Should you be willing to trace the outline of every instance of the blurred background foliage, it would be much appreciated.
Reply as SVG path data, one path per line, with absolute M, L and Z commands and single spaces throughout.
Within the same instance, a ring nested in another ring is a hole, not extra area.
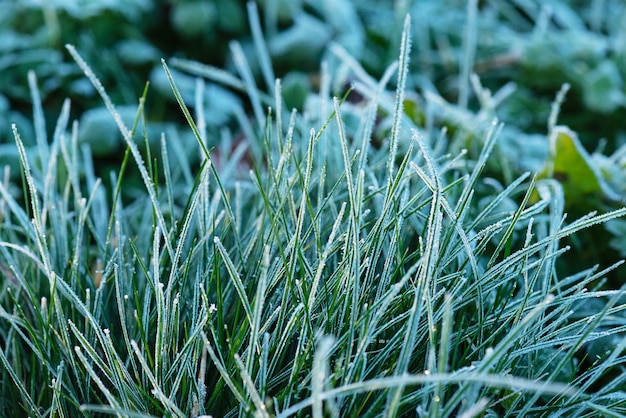
M 408 12 L 413 18 L 413 36 L 410 89 L 416 93 L 407 97 L 404 110 L 415 127 L 431 137 L 444 128 L 440 146 L 454 153 L 466 148 L 469 160 L 477 158 L 489 124 L 496 117 L 505 124 L 489 167 L 490 181 L 477 191 L 476 202 L 485 202 L 525 171 L 539 172 L 539 183 L 560 182 L 565 199 L 565 207 L 571 219 L 592 210 L 603 211 L 623 206 L 626 194 L 626 2 L 620 0 L 259 0 L 256 4 L 275 75 L 281 78 L 286 105 L 307 112 L 307 102 L 315 99 L 320 83 L 320 62 L 325 61 L 334 77 L 332 95 L 342 95 L 350 87 L 351 77 L 338 51 L 345 51 L 377 80 L 397 57 L 402 23 Z M 33 69 L 42 98 L 44 113 L 50 130 L 66 97 L 72 98 L 71 116 L 79 121 L 78 141 L 89 145 L 101 171 L 118 167 L 124 152 L 123 143 L 97 94 L 64 49 L 65 43 L 72 43 L 93 68 L 125 118 L 131 122 L 146 81 L 150 81 L 146 116 L 149 141 L 158 141 L 161 131 L 185 141 L 193 141 L 176 105 L 159 60 L 177 58 L 181 64 L 202 63 L 237 74 L 232 52 L 241 47 L 258 85 L 271 94 L 273 87 L 265 83 L 250 32 L 249 5 L 240 0 L 20 0 L 0 3 L 0 164 L 15 166 L 17 162 L 10 125 L 16 123 L 25 142 L 35 146 L 28 72 Z M 626 255 L 626 221 L 616 220 L 578 235 L 571 243 L 574 249 L 560 261 L 564 272 L 574 272 L 596 263 L 605 266 Z M 217 145 L 227 129 L 236 135 L 244 114 L 252 114 L 244 93 L 209 80 L 203 90 L 209 145 Z M 187 103 L 193 108 L 197 83 L 189 65 L 175 65 L 175 78 Z M 384 142 L 386 122 L 383 111 L 376 135 Z M 625 274 L 616 272 L 609 287 L 622 285 Z M 554 103 L 564 83 L 568 85 L 556 113 Z M 354 94 L 348 99 L 357 107 L 361 98 Z

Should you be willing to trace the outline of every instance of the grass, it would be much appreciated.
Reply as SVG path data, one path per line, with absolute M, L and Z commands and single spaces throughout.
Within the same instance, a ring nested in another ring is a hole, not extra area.
M 0 413 L 39 416 L 317 416 L 526 416 L 530 415 L 615 416 L 626 413 L 624 362 L 623 290 L 603 290 L 601 277 L 622 263 L 559 277 L 554 263 L 567 249 L 559 241 L 585 228 L 625 215 L 626 209 L 567 220 L 560 185 L 525 172 L 483 206 L 477 203 L 476 193 L 488 179 L 483 174 L 503 126 L 496 121 L 480 125 L 482 151 L 474 161 L 464 152 L 449 155 L 442 145 L 448 135 L 430 120 L 431 131 L 417 128 L 404 112 L 410 43 L 410 19 L 406 20 L 399 59 L 380 80 L 374 80 L 343 50 L 336 54 L 354 75 L 354 87 L 364 98 L 360 104 L 319 95 L 315 113 L 288 113 L 282 103 L 280 80 L 265 93 L 257 88 L 242 50 L 233 44 L 238 75 L 225 79 L 247 90 L 255 118 L 243 129 L 251 134 L 238 146 L 228 131 L 221 146 L 209 152 L 206 142 L 202 94 L 204 81 L 198 80 L 194 116 L 184 103 L 167 64 L 163 64 L 175 96 L 195 136 L 202 161 L 199 167 L 189 160 L 180 144 L 163 133 L 158 152 L 153 155 L 144 129 L 146 90 L 140 101 L 134 126 L 126 126 L 93 72 L 71 45 L 67 48 L 104 100 L 128 147 L 120 170 L 110 174 L 111 191 L 97 178 L 88 146 L 78 148 L 76 123 L 70 124 L 70 101 L 66 101 L 49 144 L 43 128 L 37 129 L 37 153 L 28 154 L 16 126 L 12 127 L 21 162 L 22 191 L 7 180 L 0 184 L 0 268 L 4 287 L 0 295 Z M 129 196 L 125 191 L 129 168 L 135 166 L 143 183 L 144 193 Z M 264 43 L 257 32 L 256 46 L 267 84 L 274 79 Z M 35 78 L 31 80 L 36 127 L 44 125 Z M 385 112 L 391 122 L 380 144 L 372 140 Z M 331 74 L 325 73 L 319 91 L 330 91 Z M 196 67 L 209 78 L 224 74 Z M 518 202 L 513 210 L 503 210 L 506 202 Z M 397 75 L 395 91 L 387 85 Z

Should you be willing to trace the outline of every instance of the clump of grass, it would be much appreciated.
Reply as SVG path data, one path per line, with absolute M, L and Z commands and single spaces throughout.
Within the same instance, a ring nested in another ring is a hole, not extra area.
M 448 156 L 437 143 L 446 137 L 412 127 L 403 110 L 410 44 L 407 18 L 398 64 L 394 64 L 380 81 L 371 80 L 355 61 L 345 61 L 365 99 L 362 107 L 319 95 L 320 117 L 285 112 L 278 80 L 272 95 L 261 93 L 247 75 L 245 56 L 238 54 L 238 69 L 256 113 L 242 149 L 221 148 L 219 171 L 205 143 L 202 100 L 196 100 L 194 118 L 179 94 L 167 64 L 163 66 L 204 158 L 195 169 L 174 140 L 162 135 L 160 155 L 151 155 L 143 125 L 145 92 L 133 127 L 126 127 L 93 72 L 72 47 L 67 48 L 103 98 L 128 146 L 120 172 L 110 174 L 114 190 L 107 192 L 95 176 L 88 146 L 78 150 L 75 123 L 69 126 L 69 102 L 63 107 L 50 145 L 39 137 L 37 155 L 27 155 L 17 127 L 13 127 L 24 179 L 24 194 L 1 182 L 0 265 L 4 289 L 0 295 L 0 412 L 42 416 L 109 415 L 128 416 L 186 416 L 397 415 L 416 412 L 419 416 L 544 415 L 586 416 L 624 409 L 623 341 L 589 357 L 591 344 L 624 332 L 622 291 L 598 291 L 593 284 L 609 270 L 591 269 L 570 277 L 557 277 L 554 262 L 565 250 L 558 241 L 582 229 L 626 214 L 626 209 L 566 222 L 558 183 L 538 182 L 527 172 L 479 208 L 473 198 L 502 125 L 494 121 L 485 132 L 482 153 L 474 162 L 464 153 Z M 128 164 L 137 166 L 146 193 L 131 199 L 121 199 Z M 379 108 L 391 109 L 391 127 L 384 143 L 376 148 L 371 143 Z M 515 210 L 502 212 L 501 204 L 509 199 L 520 202 Z M 398 80 L 395 94 L 386 87 L 395 72 Z M 603 297 L 609 301 L 600 308 L 588 308 Z M 345 124 L 346 118 L 356 116 L 357 126 Z M 242 173 L 247 159 L 252 160 L 252 170 Z

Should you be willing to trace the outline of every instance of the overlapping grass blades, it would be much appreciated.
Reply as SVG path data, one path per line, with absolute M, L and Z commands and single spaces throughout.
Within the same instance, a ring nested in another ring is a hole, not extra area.
M 622 291 L 595 291 L 592 283 L 608 271 L 589 270 L 571 278 L 556 277 L 554 261 L 563 251 L 558 240 L 589 226 L 626 214 L 626 210 L 590 216 L 566 224 L 558 189 L 539 189 L 540 200 L 528 203 L 535 184 L 523 175 L 479 211 L 472 198 L 499 132 L 495 122 L 484 136 L 484 150 L 477 162 L 436 152 L 439 134 L 413 126 L 403 112 L 409 31 L 407 18 L 400 62 L 377 84 L 353 60 L 348 63 L 368 103 L 362 110 L 359 130 L 347 130 L 341 101 L 336 99 L 314 126 L 296 113 L 284 114 L 279 82 L 275 84 L 273 110 L 263 114 L 261 104 L 269 95 L 260 93 L 247 75 L 246 57 L 234 46 L 241 78 L 228 83 L 249 89 L 257 123 L 247 141 L 260 152 L 248 174 L 241 159 L 219 173 L 202 133 L 201 111 L 197 127 L 164 62 L 174 93 L 205 157 L 192 184 L 180 183 L 186 194 L 174 193 L 171 137 L 163 136 L 159 165 L 147 164 L 138 143 L 144 133 L 125 126 L 95 75 L 72 47 L 68 49 L 103 97 L 129 146 L 123 166 L 134 160 L 146 190 L 145 196 L 123 199 L 124 170 L 113 176 L 117 187 L 107 198 L 95 177 L 88 149 L 79 152 L 74 134 L 67 135 L 69 108 L 64 108 L 49 149 L 41 138 L 38 158 L 29 157 L 15 128 L 25 182 L 24 196 L 1 183 L 0 263 L 5 290 L 0 295 L 1 414 L 18 411 L 34 416 L 65 416 L 96 413 L 124 416 L 290 416 L 294 414 L 388 416 L 417 412 L 420 416 L 550 414 L 583 416 L 607 410 L 623 411 L 622 343 L 596 361 L 585 357 L 585 345 L 624 332 Z M 369 144 L 379 107 L 392 110 L 393 127 L 382 147 Z M 573 314 L 580 307 L 609 296 L 608 304 L 587 314 Z M 522 202 L 513 213 L 498 212 L 498 203 L 507 197 Z M 388 92 L 387 83 L 397 68 L 399 85 L 395 94 Z M 264 63 L 265 79 L 272 74 Z

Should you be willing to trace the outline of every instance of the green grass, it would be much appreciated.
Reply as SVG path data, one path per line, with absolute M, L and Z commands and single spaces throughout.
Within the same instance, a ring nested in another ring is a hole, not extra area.
M 282 102 L 280 81 L 261 92 L 251 76 L 245 54 L 233 43 L 238 76 L 197 69 L 248 92 L 254 118 L 241 127 L 248 135 L 240 145 L 226 129 L 222 144 L 210 152 L 206 142 L 202 95 L 204 81 L 198 80 L 193 116 L 184 102 L 166 62 L 163 67 L 202 156 L 200 167 L 191 162 L 180 142 L 164 133 L 155 154 L 144 129 L 146 91 L 141 99 L 134 126 L 126 126 L 94 74 L 71 45 L 68 50 L 102 97 L 128 146 L 120 169 L 110 174 L 110 190 L 96 176 L 89 147 L 78 147 L 76 123 L 70 124 L 70 102 L 62 109 L 49 144 L 44 129 L 37 129 L 37 152 L 28 154 L 16 126 L 12 127 L 20 157 L 23 190 L 7 180 L 0 184 L 0 272 L 3 282 L 0 300 L 0 414 L 38 416 L 294 416 L 481 416 L 620 416 L 626 412 L 623 333 L 625 328 L 623 290 L 604 290 L 601 278 L 620 264 L 561 277 L 554 264 L 567 249 L 559 242 L 581 230 L 626 214 L 624 209 L 567 220 L 560 184 L 525 173 L 480 204 L 477 195 L 491 180 L 484 174 L 503 126 L 474 115 L 472 130 L 480 133 L 480 153 L 473 159 L 468 152 L 448 153 L 446 131 L 427 119 L 430 130 L 418 128 L 404 111 L 410 52 L 410 23 L 407 18 L 398 61 L 377 81 L 343 50 L 336 55 L 354 76 L 354 87 L 364 98 L 357 104 L 319 94 L 314 113 L 289 113 Z M 274 79 L 265 46 L 258 32 L 256 45 L 267 84 Z M 143 193 L 125 194 L 129 169 L 135 167 L 144 187 Z M 36 80 L 31 81 L 36 126 L 43 126 Z M 320 91 L 328 93 L 333 74 L 322 73 Z M 382 142 L 371 139 L 385 128 Z

